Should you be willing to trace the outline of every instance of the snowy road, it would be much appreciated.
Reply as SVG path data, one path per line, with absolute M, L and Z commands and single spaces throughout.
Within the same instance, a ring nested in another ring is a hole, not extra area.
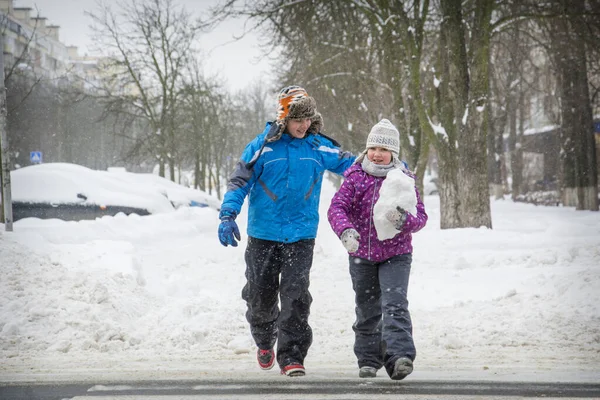
M 500 398 L 509 399 L 534 397 L 553 398 L 600 398 L 600 383 L 561 383 L 482 381 L 408 381 L 396 382 L 380 378 L 369 380 L 347 379 L 324 380 L 307 378 L 288 379 L 283 377 L 272 381 L 238 380 L 159 381 L 149 382 L 124 382 L 116 384 L 61 384 L 25 385 L 0 387 L 0 398 L 10 400 L 111 399 L 237 399 L 278 399 L 283 398 L 308 399 L 397 399 L 400 394 L 403 399 L 418 399 L 435 397 L 437 399 Z

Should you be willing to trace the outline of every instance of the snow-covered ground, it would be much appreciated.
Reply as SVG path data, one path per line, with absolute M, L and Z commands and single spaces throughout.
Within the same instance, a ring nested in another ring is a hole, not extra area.
M 16 222 L 12 234 L 0 227 L 0 381 L 69 379 L 91 375 L 118 378 L 198 378 L 216 376 L 259 376 L 263 379 L 278 379 L 277 371 L 260 371 L 255 363 L 255 351 L 244 316 L 245 305 L 240 296 L 244 282 L 245 212 L 238 218 L 243 235 L 240 248 L 222 247 L 217 239 L 218 212 L 210 208 L 182 208 L 173 212 L 142 217 L 121 215 L 90 221 L 73 222 L 27 219 Z M 559 207 L 541 207 L 508 201 L 492 201 L 493 229 L 439 230 L 439 198 L 427 195 L 424 200 L 430 219 L 426 228 L 414 236 L 414 257 L 409 294 L 418 354 L 412 379 L 457 378 L 600 381 L 600 214 Z M 321 204 L 321 222 L 311 278 L 311 291 L 314 299 L 310 321 L 314 331 L 314 342 L 306 361 L 307 373 L 353 377 L 358 374 L 352 349 L 354 306 L 346 253 L 328 225 L 325 214 L 335 188 L 325 180 Z

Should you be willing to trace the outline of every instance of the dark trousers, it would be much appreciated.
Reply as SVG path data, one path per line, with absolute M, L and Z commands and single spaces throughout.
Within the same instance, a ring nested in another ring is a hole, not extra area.
M 354 351 L 357 358 L 359 367 L 365 366 L 393 368 L 393 364 L 398 357 L 407 357 L 414 361 L 416 352 L 412 335 L 412 324 L 408 306 L 407 293 L 412 257 L 411 253 L 393 257 L 381 263 L 377 263 L 354 257 L 350 257 L 350 273 L 355 294 L 355 304 L 356 320 L 353 326 L 355 337 Z
M 313 259 L 314 239 L 300 241 L 292 243 L 283 243 L 264 240 L 249 237 L 245 254 L 247 282 L 242 291 L 242 298 L 246 301 L 247 307 L 246 318 L 250 325 L 251 333 L 258 347 L 262 349 L 272 348 L 277 340 L 277 361 L 281 367 L 293 363 L 303 364 L 309 348 L 312 343 L 312 330 L 308 323 L 312 297 L 309 292 L 309 277 Z M 278 295 L 281 303 L 279 308 Z

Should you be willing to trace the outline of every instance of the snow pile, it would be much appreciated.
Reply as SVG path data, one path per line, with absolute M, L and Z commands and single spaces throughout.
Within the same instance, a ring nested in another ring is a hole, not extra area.
M 146 209 L 152 213 L 171 212 L 176 208 L 197 204 L 207 205 L 216 209 L 220 206 L 220 202 L 214 197 L 202 191 L 189 188 L 179 185 L 169 180 L 153 174 L 140 174 L 127 172 L 123 169 L 112 168 L 108 171 L 93 170 L 79 165 L 64 163 L 49 163 L 25 167 L 11 172 L 12 200 L 16 202 L 87 205 L 108 206 L 122 206 Z
M 379 241 L 393 238 L 399 232 L 394 226 L 386 217 L 386 213 L 399 207 L 416 216 L 417 212 L 416 206 L 417 202 L 414 179 L 406 174 L 400 169 L 394 169 L 388 173 L 380 189 L 379 198 L 374 206 L 373 216 L 374 224 Z

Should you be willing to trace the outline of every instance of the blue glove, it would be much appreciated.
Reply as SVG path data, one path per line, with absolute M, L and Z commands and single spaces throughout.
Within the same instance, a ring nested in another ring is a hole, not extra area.
M 218 229 L 218 234 L 220 242 L 223 246 L 230 245 L 237 248 L 238 242 L 234 239 L 241 240 L 239 229 L 234 219 L 230 217 L 223 217 Z
M 235 221 L 237 214 L 235 210 L 228 208 L 223 208 L 220 212 L 219 217 L 221 221 L 218 230 L 218 234 L 220 242 L 224 246 L 230 245 L 236 248 L 238 244 L 235 239 L 237 238 L 238 242 L 241 238 L 239 229 Z

